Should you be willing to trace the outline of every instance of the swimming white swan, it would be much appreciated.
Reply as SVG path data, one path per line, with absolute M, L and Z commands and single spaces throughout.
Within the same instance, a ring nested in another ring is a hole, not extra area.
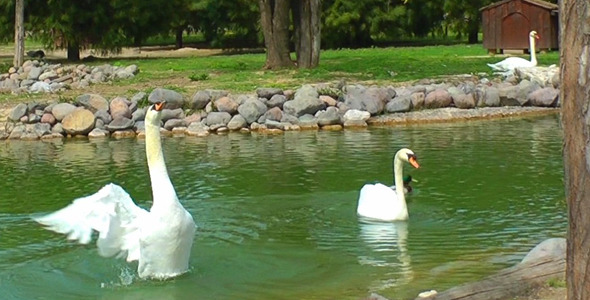
M 403 162 L 409 162 L 414 168 L 419 168 L 416 156 L 412 150 L 405 148 L 401 148 L 395 155 L 393 160 L 394 178 L 396 187 L 400 187 L 394 191 L 389 187 L 380 183 L 374 184 L 365 184 L 361 189 L 358 202 L 357 215 L 373 219 L 387 221 L 408 220 L 408 211 L 404 193 L 402 188 L 403 184 Z
M 539 35 L 534 30 L 529 33 L 529 41 L 530 61 L 519 57 L 510 57 L 503 60 L 497 63 L 493 64 L 488 64 L 488 66 L 492 68 L 493 71 L 498 72 L 512 72 L 515 68 L 532 67 L 536 66 L 537 64 L 535 45 L 535 39 L 539 39 Z
M 153 204 L 149 212 L 137 206 L 123 188 L 113 183 L 108 184 L 92 195 L 76 199 L 69 206 L 50 214 L 34 219 L 40 223 L 46 225 L 48 229 L 68 235 L 68 239 L 84 244 L 90 243 L 93 230 L 98 232 L 97 246 L 99 254 L 106 257 L 125 257 L 128 262 L 138 260 L 138 277 L 153 279 L 167 279 L 188 272 L 190 254 L 196 227 L 192 217 L 181 205 L 168 175 L 164 159 L 160 137 L 160 128 L 161 112 L 165 103 L 156 103 L 148 108 L 145 119 L 145 132 L 146 154 L 153 195 Z

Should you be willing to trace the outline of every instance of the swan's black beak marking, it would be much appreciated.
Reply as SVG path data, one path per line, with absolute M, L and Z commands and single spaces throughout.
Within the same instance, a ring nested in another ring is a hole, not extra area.
M 154 104 L 153 109 L 157 111 L 161 111 L 164 108 L 166 101 L 161 101 L 163 102 L 157 102 Z
M 419 165 L 417 161 L 417 157 L 413 154 L 408 154 L 408 161 L 413 167 L 418 168 L 419 168 Z

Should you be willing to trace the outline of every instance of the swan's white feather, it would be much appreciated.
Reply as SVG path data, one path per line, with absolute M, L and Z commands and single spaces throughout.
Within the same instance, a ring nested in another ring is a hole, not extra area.
M 408 220 L 408 214 L 406 202 L 398 199 L 397 193 L 387 186 L 380 183 L 375 184 L 366 184 L 361 188 L 357 209 L 357 214 L 366 218 L 375 219 L 386 221 L 403 220 Z
M 35 218 L 36 221 L 44 225 L 49 229 L 56 232 L 68 235 L 68 239 L 77 241 L 82 244 L 87 244 L 91 241 L 93 229 L 98 232 L 97 246 L 100 255 L 107 257 L 115 256 L 120 257 L 125 257 L 127 261 L 134 261 L 139 259 L 140 252 L 139 238 L 140 234 L 139 229 L 148 212 L 136 205 L 122 187 L 111 183 L 100 189 L 97 193 L 74 200 L 71 204 L 64 208 L 50 214 Z
M 523 68 L 532 67 L 536 66 L 536 63 L 534 63 L 528 60 L 518 57 L 509 57 L 497 63 L 493 64 L 488 64 L 489 67 L 494 71 L 501 72 L 512 71 L 517 68 Z

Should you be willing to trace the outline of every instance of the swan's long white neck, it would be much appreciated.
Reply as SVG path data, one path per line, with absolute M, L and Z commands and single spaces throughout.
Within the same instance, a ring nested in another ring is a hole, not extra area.
M 396 191 L 398 199 L 399 200 L 406 206 L 404 190 L 403 177 L 403 163 L 401 159 L 399 157 L 399 153 L 396 153 L 393 164 L 394 176 L 394 182 L 396 187 Z
M 536 66 L 537 64 L 536 54 L 535 43 L 535 37 L 533 36 L 529 36 L 529 43 L 530 49 L 529 49 L 531 57 L 531 63 Z
M 157 126 L 146 120 L 145 124 L 146 152 L 148 166 L 153 196 L 153 203 L 152 210 L 157 207 L 163 205 L 170 205 L 178 203 L 176 193 L 168 175 L 162 149 L 159 123 Z

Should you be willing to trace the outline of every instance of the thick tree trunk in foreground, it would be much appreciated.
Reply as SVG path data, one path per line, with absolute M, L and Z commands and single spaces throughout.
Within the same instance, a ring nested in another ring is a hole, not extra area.
M 293 2 L 293 17 L 295 32 L 295 43 L 297 58 L 297 66 L 300 68 L 313 68 L 318 66 L 320 54 L 320 41 L 321 37 L 320 26 L 320 0 L 302 0 Z
M 289 30 L 290 18 L 289 14 L 290 8 L 289 0 L 259 0 L 259 4 L 261 16 L 261 23 L 265 42 L 266 52 L 266 59 L 265 68 L 274 69 L 294 66 L 290 58 L 289 43 Z
M 24 52 L 25 48 L 24 41 L 24 0 L 16 0 L 15 13 L 15 50 L 13 62 L 14 67 L 18 67 L 22 65 L 24 61 Z
M 590 59 L 590 3 L 586 0 L 561 0 L 559 9 L 561 26 L 560 63 L 561 84 L 560 99 L 562 107 L 562 122 L 564 133 L 564 149 L 565 187 L 569 218 L 567 257 L 567 270 L 566 274 L 568 294 L 568 299 L 583 300 L 590 299 L 590 128 Z

